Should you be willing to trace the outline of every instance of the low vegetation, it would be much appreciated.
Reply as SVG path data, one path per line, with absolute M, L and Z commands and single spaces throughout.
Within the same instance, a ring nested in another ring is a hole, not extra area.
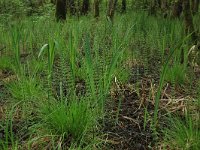
M 200 149 L 200 83 L 200 53 L 199 48 L 200 14 L 198 10 L 187 14 L 187 0 L 183 4 L 183 12 L 179 16 L 178 12 L 168 11 L 164 8 L 160 9 L 157 5 L 149 1 L 123 1 L 120 5 L 114 0 L 110 2 L 94 0 L 94 14 L 90 11 L 91 6 L 84 0 L 80 9 L 79 0 L 72 4 L 64 1 L 68 9 L 63 11 L 57 4 L 62 0 L 52 1 L 40 1 L 36 2 L 19 0 L 2 0 L 0 4 L 0 126 L 0 150 L 22 150 L 28 149 L 32 150 L 45 149 L 87 149 L 91 150 L 98 149 L 173 149 L 196 150 Z M 187 18 L 192 14 L 192 26 L 188 25 Z M 172 6 L 176 7 L 177 1 Z M 65 12 L 64 16 L 59 14 Z

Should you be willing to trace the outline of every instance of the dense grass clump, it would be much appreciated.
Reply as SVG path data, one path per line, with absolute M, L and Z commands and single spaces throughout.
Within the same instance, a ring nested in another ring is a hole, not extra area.
M 166 146 L 170 148 L 171 149 L 177 148 L 179 149 L 183 149 L 190 150 L 188 149 L 198 150 L 200 146 L 200 141 L 199 143 L 200 138 L 199 123 L 199 119 L 193 118 L 198 116 L 193 116 L 193 117 L 187 114 L 183 117 L 185 118 L 175 117 L 170 117 L 169 121 L 170 127 L 165 129 L 164 131 L 165 135 L 165 140 Z M 170 143 L 170 144 L 167 143 L 171 142 Z

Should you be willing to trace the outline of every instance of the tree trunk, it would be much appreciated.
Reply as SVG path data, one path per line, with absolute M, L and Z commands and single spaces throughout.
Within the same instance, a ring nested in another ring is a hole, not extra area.
M 113 22 L 114 15 L 116 6 L 117 4 L 117 0 L 109 0 L 107 13 L 107 17 Z
M 82 7 L 81 15 L 82 13 L 82 15 L 86 15 L 88 13 L 89 9 L 89 0 L 83 0 Z
M 161 8 L 161 5 L 163 0 L 161 1 L 162 0 L 157 0 L 157 2 L 156 2 L 158 7 Z
M 94 17 L 97 18 L 99 17 L 99 0 L 94 0 Z
M 196 0 L 191 0 L 191 11 L 194 16 L 195 11 L 194 13 L 195 9 L 194 11 L 195 3 Z
M 193 15 L 194 15 L 198 12 L 200 0 L 191 0 L 191 10 Z
M 190 0 L 183 0 L 183 10 L 184 16 L 185 32 L 187 34 L 191 34 L 192 40 L 195 41 L 196 41 L 197 38 L 194 28 L 192 15 L 190 7 Z
M 162 0 L 161 5 L 161 9 L 166 10 L 164 9 L 168 9 L 168 4 L 167 0 Z
M 56 3 L 56 14 L 55 14 L 57 21 L 67 20 L 66 19 L 66 0 L 57 0 Z
M 168 8 L 169 10 L 167 0 L 162 0 L 161 6 L 161 10 L 163 14 L 163 16 L 165 19 L 168 15 Z
M 126 12 L 126 0 L 122 0 L 122 3 L 121 12 L 124 13 Z
M 194 9 L 196 13 L 200 10 L 199 9 L 200 0 L 196 0 L 195 8 Z
M 180 17 L 181 14 L 183 9 L 182 2 L 184 0 L 178 0 L 174 2 L 173 7 L 172 14 L 174 18 L 176 18 Z

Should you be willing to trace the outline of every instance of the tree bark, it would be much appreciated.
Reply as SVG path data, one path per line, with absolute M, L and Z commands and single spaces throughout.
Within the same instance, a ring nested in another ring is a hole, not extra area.
M 191 34 L 192 40 L 195 41 L 196 41 L 197 38 L 194 28 L 192 15 L 190 7 L 190 0 L 183 0 L 183 12 L 184 16 L 185 32 L 187 34 Z
M 196 0 L 195 8 L 194 9 L 196 13 L 200 10 L 199 9 L 200 0 Z
M 99 17 L 99 0 L 94 0 L 94 17 L 97 18 Z
M 168 8 L 169 10 L 167 0 L 162 0 L 161 6 L 161 10 L 163 14 L 163 16 L 165 19 L 168 15 Z
M 161 5 L 161 9 L 167 9 L 168 8 L 168 4 L 167 0 L 162 0 Z
M 174 2 L 173 7 L 172 14 L 174 18 L 176 18 L 180 17 L 181 14 L 183 10 L 182 1 L 184 0 L 178 0 Z
M 156 5 L 160 8 L 161 8 L 162 1 L 161 0 L 157 0 L 156 4 L 157 3 Z
M 124 13 L 126 12 L 126 0 L 122 0 L 122 3 L 121 12 Z
M 199 10 L 199 6 L 200 0 L 191 0 L 191 10 L 193 15 L 195 15 L 198 11 Z
M 56 3 L 56 14 L 55 14 L 57 21 L 61 21 L 66 20 L 66 0 L 57 0 Z
M 82 15 L 86 15 L 88 13 L 89 9 L 89 0 L 83 0 L 81 13 Z
M 114 15 L 116 6 L 117 4 L 117 0 L 109 0 L 107 13 L 107 17 L 113 22 Z

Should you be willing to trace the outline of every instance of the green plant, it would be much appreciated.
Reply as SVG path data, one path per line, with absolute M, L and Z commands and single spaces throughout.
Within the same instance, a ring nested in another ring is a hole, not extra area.
M 22 38 L 20 37 L 22 36 L 21 33 L 21 27 L 14 27 L 12 31 L 11 30 L 12 34 L 11 32 L 12 38 L 12 49 L 14 53 L 14 68 L 15 72 L 19 75 L 17 76 L 21 76 L 22 72 L 22 69 L 20 59 L 20 52 L 21 54 L 20 49 L 20 43 Z
M 97 122 L 99 121 L 101 126 L 105 125 L 103 117 L 108 109 L 113 97 L 110 97 L 110 90 L 113 85 L 114 77 L 120 83 L 120 87 L 126 88 L 126 83 L 131 81 L 131 90 L 135 90 L 139 98 L 141 94 L 141 81 L 148 79 L 147 85 L 144 85 L 145 105 L 143 125 L 143 130 L 148 130 L 149 126 L 149 121 L 153 120 L 150 124 L 155 135 L 160 133 L 156 130 L 159 125 L 159 108 L 161 95 L 165 81 L 180 84 L 184 83 L 186 73 L 190 74 L 187 69 L 187 39 L 184 38 L 182 20 L 173 20 L 166 18 L 158 18 L 150 16 L 145 12 L 129 12 L 123 16 L 116 14 L 114 25 L 107 21 L 105 17 L 99 17 L 98 22 L 89 15 L 78 18 L 74 17 L 68 17 L 67 22 L 61 23 L 55 23 L 52 16 L 54 10 L 51 5 L 46 5 L 39 8 L 38 2 L 32 2 L 34 8 L 30 10 L 31 6 L 23 0 L 1 0 L 0 13 L 4 12 L 0 16 L 0 49 L 3 48 L 0 60 L 0 70 L 8 69 L 20 77 L 9 83 L 4 91 L 4 82 L 0 82 L 0 91 L 3 87 L 3 92 L 0 96 L 3 103 L 5 98 L 9 103 L 23 100 L 24 104 L 17 109 L 22 113 L 20 120 L 25 121 L 26 117 L 30 117 L 32 125 L 29 129 L 28 134 L 30 141 L 29 149 L 44 149 L 44 147 L 51 149 L 65 149 L 65 144 L 68 149 L 102 149 L 102 147 L 96 147 L 96 144 L 102 142 L 102 137 L 98 139 L 98 135 L 102 136 L 103 133 L 98 132 Z M 126 105 L 125 100 L 129 99 L 122 91 L 117 108 L 115 121 L 116 125 L 121 112 L 121 104 Z M 13 18 L 16 12 L 28 12 L 30 16 L 25 19 Z M 27 141 L 18 142 L 13 137 L 12 148 L 24 146 Z M 152 91 L 152 95 L 148 96 L 149 80 L 153 80 L 152 85 L 152 90 L 158 86 L 157 92 Z M 180 53 L 182 48 L 184 49 L 185 59 L 184 64 L 179 65 L 180 59 Z M 152 97 L 155 108 L 149 107 L 148 103 Z M 194 16 L 197 28 L 198 28 L 199 16 Z M 10 129 L 6 129 L 9 139 L 11 136 Z M 154 118 L 152 119 L 152 113 L 151 109 L 154 109 Z M 30 52 L 26 58 L 22 56 L 28 52 Z M 6 97 L 9 92 L 12 98 Z M 138 102 L 134 95 L 135 105 Z M 33 122 L 32 118 L 32 112 L 35 117 Z M 6 145 L 5 138 L 1 141 Z M 38 53 L 39 59 L 35 58 Z M 136 113 L 141 111 L 132 110 Z M 2 124 L 0 128 L 5 128 Z M 26 128 L 26 124 L 22 124 Z
M 126 83 L 127 83 L 130 77 L 131 71 L 130 69 L 120 67 L 118 68 L 117 69 L 115 73 L 116 77 L 119 81 L 119 82 Z
M 95 85 L 94 76 L 94 69 L 92 59 L 90 45 L 89 36 L 86 36 L 85 46 L 84 48 L 86 56 L 86 63 L 87 73 L 88 75 L 90 88 L 92 96 L 95 101 L 96 98 L 96 94 L 97 90 Z
M 48 89 L 48 96 L 50 99 L 50 91 L 52 83 L 52 75 L 53 67 L 55 56 L 55 49 L 58 48 L 58 44 L 57 41 L 53 40 L 50 40 L 49 44 L 47 44 L 43 45 L 41 49 L 40 50 L 39 55 L 38 53 L 38 57 L 39 59 L 41 55 L 45 49 L 47 49 L 48 65 L 48 75 L 47 77 L 49 91 Z
M 72 138 L 76 140 L 74 141 L 80 140 L 85 134 L 89 132 L 96 123 L 96 119 L 92 109 L 88 106 L 90 106 L 88 101 L 86 100 L 88 99 L 83 99 L 77 100 L 75 99 L 67 103 L 63 101 L 59 102 L 54 100 L 48 103 L 43 103 L 40 108 L 40 112 L 41 112 L 40 116 L 42 120 L 43 129 L 46 129 L 46 132 L 50 134 L 59 136 L 59 137 L 63 136 L 66 138 Z
M 175 64 L 171 67 L 168 66 L 167 69 L 166 73 L 165 80 L 175 85 L 183 85 L 185 83 L 186 75 L 186 71 L 184 65 L 179 64 Z
M 23 14 L 25 14 L 26 9 L 22 0 L 1 0 L 0 3 L 0 14 L 9 15 L 7 14 L 14 16 L 14 17 L 18 17 Z
M 5 126 L 4 124 L 1 125 L 0 123 L 0 127 L 1 131 L 5 131 L 3 132 L 5 137 L 1 138 L 0 141 L 0 148 L 5 150 L 9 149 L 10 145 L 12 148 L 13 149 L 17 149 L 18 142 L 17 141 L 14 136 L 14 134 L 12 130 L 12 119 L 10 120 L 11 119 L 7 119 Z
M 41 95 L 45 96 L 45 95 L 41 93 L 45 92 L 43 91 L 41 86 L 37 81 L 35 78 L 29 78 L 23 77 L 22 79 L 15 81 L 12 82 L 7 85 L 7 88 L 10 92 L 13 99 L 17 101 L 21 101 L 22 100 L 32 102 L 30 101 L 35 101 L 39 100 L 42 96 Z
M 50 80 L 52 73 L 53 66 L 55 55 L 55 50 L 58 46 L 58 44 L 55 40 L 51 41 L 53 40 L 50 40 L 49 44 L 47 44 L 43 45 L 41 49 L 40 50 L 39 55 L 38 53 L 38 57 L 39 59 L 41 55 L 45 49 L 47 49 L 48 59 L 48 77 Z
M 167 68 L 171 59 L 176 51 L 176 50 L 180 48 L 186 40 L 189 40 L 187 39 L 191 36 L 189 35 L 186 37 L 177 44 L 174 49 L 170 54 L 166 61 L 166 62 L 163 66 L 160 77 L 159 85 L 157 93 L 155 99 L 155 105 L 154 112 L 153 125 L 155 129 L 158 119 L 157 121 L 158 115 L 158 111 L 160 100 L 160 98 L 162 90 L 164 83 L 165 78 L 166 76 Z
M 109 91 L 110 86 L 113 78 L 113 75 L 116 69 L 117 62 L 122 55 L 123 54 L 123 50 L 121 50 L 121 45 L 115 49 L 113 50 L 116 51 L 111 59 L 111 61 L 107 67 L 103 69 L 105 70 L 104 71 L 101 75 L 103 76 L 98 79 L 97 83 L 95 81 L 94 77 L 95 71 L 93 64 L 91 52 L 90 45 L 89 36 L 86 37 L 85 46 L 86 62 L 86 66 L 89 83 L 89 87 L 92 95 L 92 97 L 95 101 L 93 104 L 94 106 L 99 103 L 102 110 L 102 114 L 104 111 L 103 112 L 105 101 L 105 100 Z M 95 83 L 97 84 L 96 86 Z
M 18 140 L 15 136 L 13 130 L 13 117 L 14 119 L 13 115 L 15 108 L 23 101 L 20 101 L 18 102 L 13 106 L 12 107 L 9 113 L 8 113 L 6 121 L 2 123 L 1 121 L 0 124 L 0 128 L 1 132 L 3 129 L 4 133 L 3 138 L 0 138 L 0 148 L 4 150 L 7 150 L 11 148 L 13 150 L 17 150 L 18 148 Z
M 168 118 L 168 121 L 167 121 L 170 126 L 169 127 L 164 129 L 164 142 L 167 147 L 171 149 L 176 149 L 191 150 L 198 150 L 200 147 L 200 137 L 199 122 L 200 121 L 197 116 L 196 116 L 195 120 L 190 114 L 185 113 L 185 114 L 184 118 L 171 116 L 171 117 Z
M 9 57 L 3 56 L 5 57 L 1 57 L 0 60 L 0 69 L 4 70 L 9 69 L 7 70 L 12 70 L 13 68 L 12 61 L 13 60 Z

